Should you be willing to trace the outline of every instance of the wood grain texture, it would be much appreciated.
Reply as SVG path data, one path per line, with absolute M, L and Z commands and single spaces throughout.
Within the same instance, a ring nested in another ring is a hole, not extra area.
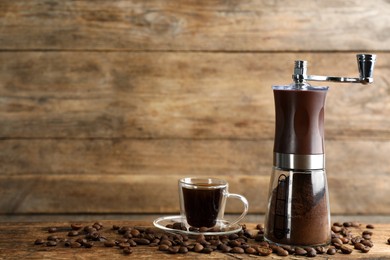
M 105 248 L 101 242 L 95 242 L 94 247 L 88 249 L 84 248 L 66 248 L 60 243 L 55 247 L 49 247 L 42 245 L 33 245 L 35 239 L 40 238 L 45 240 L 50 234 L 46 231 L 50 227 L 56 227 L 63 230 L 53 234 L 61 238 L 65 238 L 71 224 L 76 222 L 70 222 L 18 223 L 2 223 L 0 231 L 0 257 L 7 259 L 92 259 L 96 258 L 103 259 L 122 259 L 126 257 L 138 259 L 205 259 L 205 254 L 195 253 L 191 252 L 187 254 L 169 254 L 157 250 L 157 247 L 139 246 L 133 248 L 133 253 L 129 256 L 124 256 L 118 248 Z M 389 246 L 386 242 L 390 231 L 390 224 L 374 224 L 375 228 L 373 231 L 372 241 L 374 245 L 368 253 L 364 254 L 357 251 L 353 250 L 352 254 L 343 254 L 339 253 L 333 256 L 327 255 L 317 256 L 317 258 L 325 257 L 328 259 L 387 259 L 390 257 Z M 152 223 L 139 220 L 140 221 L 100 221 L 104 227 L 100 232 L 110 239 L 118 239 L 119 236 L 110 228 L 114 225 L 132 227 L 136 226 L 151 227 Z M 257 256 L 244 254 L 224 254 L 216 251 L 207 255 L 207 259 L 253 259 L 261 256 Z M 363 232 L 367 223 L 363 223 L 360 227 L 351 229 L 352 235 L 355 236 Z M 255 227 L 257 223 L 245 223 L 249 232 L 255 232 Z M 94 222 L 77 222 L 85 226 L 94 224 Z M 283 258 L 284 259 L 298 259 L 294 254 Z M 260 259 L 275 259 L 276 255 L 271 255 Z
M 0 4 L 0 213 L 165 213 L 178 211 L 176 184 L 178 178 L 190 175 L 216 176 L 228 179 L 231 184 L 231 191 L 244 194 L 251 202 L 251 212 L 264 213 L 271 169 L 274 126 L 274 111 L 271 85 L 290 84 L 293 60 L 308 60 L 310 74 L 357 77 L 355 51 L 379 53 L 374 75 L 375 83 L 369 86 L 332 84 L 326 101 L 325 125 L 327 164 L 332 212 L 344 214 L 390 214 L 387 183 L 390 170 L 387 157 L 390 150 L 390 86 L 388 78 L 390 74 L 390 5 L 388 1 L 291 1 L 222 1 L 102 0 L 98 1 L 44 0 L 3 0 Z M 228 208 L 228 212 L 238 212 L 241 205 L 232 203 Z
M 276 1 L 272 0 L 260 1 L 243 1 L 239 0 L 227 1 L 214 0 L 210 1 L 168 1 L 158 0 L 150 1 L 100 0 L 98 4 L 91 1 L 51 1 L 35 0 L 25 1 L 3 0 L 0 5 L 0 14 L 1 34 L 0 49 L 7 50 L 35 49 L 88 50 L 205 50 L 262 51 L 318 51 L 389 50 L 390 42 L 390 19 L 389 15 L 390 5 L 386 0 L 368 1 L 353 0 L 341 2 L 336 0 L 326 1 Z
M 358 76 L 355 54 L 347 53 L 179 53 L 145 52 L 141 53 L 115 52 L 1 52 L 0 57 L 1 68 L 0 73 L 0 113 L 2 120 L 0 127 L 0 137 L 7 138 L 163 138 L 272 140 L 274 130 L 274 111 L 271 85 L 290 84 L 293 60 L 306 59 L 309 63 L 309 73 L 342 76 Z M 382 52 L 378 58 L 374 84 L 369 86 L 332 84 L 327 98 L 325 129 L 327 139 L 390 140 L 390 96 L 390 89 L 387 78 L 390 73 L 390 55 Z
M 1 147 L 0 171 L 5 173 L 0 178 L 0 213 L 69 213 L 86 212 L 117 213 L 121 212 L 132 213 L 178 212 L 177 181 L 181 177 L 194 175 L 213 176 L 226 179 L 230 182 L 231 192 L 243 194 L 249 199 L 251 212 L 265 213 L 268 189 L 272 165 L 272 142 L 232 141 L 148 140 L 123 140 L 115 142 L 108 140 L 30 140 L 24 143 L 18 140 L 1 141 L 8 146 Z M 332 214 L 389 214 L 388 184 L 390 176 L 386 151 L 390 149 L 390 142 L 364 142 L 328 141 L 326 145 L 327 153 L 327 170 Z M 241 208 L 240 203 L 231 203 L 227 212 L 239 212 Z

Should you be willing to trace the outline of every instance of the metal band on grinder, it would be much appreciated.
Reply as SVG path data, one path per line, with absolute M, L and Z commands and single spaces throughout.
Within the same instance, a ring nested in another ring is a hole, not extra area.
M 279 168 L 286 169 L 308 170 L 323 169 L 325 168 L 325 158 L 324 154 L 305 155 L 289 154 L 278 153 L 274 153 L 274 166 Z

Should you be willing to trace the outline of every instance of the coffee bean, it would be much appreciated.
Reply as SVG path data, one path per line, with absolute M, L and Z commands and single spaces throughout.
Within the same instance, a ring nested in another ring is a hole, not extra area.
M 352 238 L 351 241 L 352 244 L 360 243 L 362 239 L 362 237 L 358 236 L 356 236 Z
M 370 224 L 368 224 L 367 223 L 366 228 L 370 229 L 374 229 L 374 225 Z
M 388 238 L 387 243 L 390 244 L 390 238 Z
M 256 227 L 257 230 L 261 230 L 264 229 L 264 225 L 262 224 L 257 224 Z
M 94 243 L 90 241 L 87 242 L 82 245 L 86 248 L 90 248 L 93 247 Z
M 218 248 L 224 253 L 228 253 L 233 249 L 231 247 L 225 244 L 223 244 Z
M 282 249 L 277 250 L 276 253 L 278 256 L 288 256 L 289 255 L 288 251 L 281 248 Z
M 354 246 L 355 249 L 360 250 L 364 248 L 365 246 L 361 243 L 355 243 Z
M 132 240 L 138 244 L 136 245 L 149 245 L 150 243 L 151 242 L 147 239 L 143 238 L 133 238 Z
M 130 244 L 128 243 L 121 243 L 117 245 L 122 249 L 129 247 L 130 247 Z
M 244 254 L 245 252 L 243 248 L 236 246 L 238 247 L 233 247 L 231 251 L 231 253 L 240 254 Z
M 175 222 L 173 225 L 173 229 L 180 230 L 186 230 L 186 228 L 184 224 L 184 223 L 179 222 Z
M 75 223 L 71 224 L 71 229 L 75 230 L 79 230 L 83 228 L 84 227 L 80 224 Z
M 366 230 L 362 232 L 362 235 L 368 235 L 372 236 L 373 234 L 373 232 L 369 230 Z
M 201 243 L 196 243 L 194 247 L 194 251 L 196 252 L 200 252 L 204 249 L 203 245 L 199 244 Z
M 201 252 L 205 254 L 211 254 L 214 250 L 210 247 L 205 247 Z
M 45 243 L 45 240 L 43 239 L 36 239 L 34 243 L 36 245 L 41 245 Z
M 366 246 L 373 247 L 373 243 L 369 240 L 362 240 L 361 243 Z
M 371 240 L 371 235 L 367 234 L 365 234 L 361 237 L 363 237 L 363 239 L 367 240 Z
M 73 237 L 74 236 L 78 236 L 79 234 L 79 232 L 75 230 L 68 232 L 68 236 Z
M 301 256 L 303 256 L 307 254 L 307 251 L 304 249 L 300 247 L 296 247 L 295 250 L 295 254 Z
M 330 255 L 335 255 L 336 253 L 336 249 L 334 247 L 330 247 L 329 249 L 328 247 L 327 254 Z
M 208 231 L 210 229 L 206 227 L 201 227 L 198 229 L 200 230 L 198 231 L 203 233 Z
M 343 244 L 340 248 L 343 254 L 351 254 L 353 250 L 350 248 L 344 245 Z
M 336 244 L 336 243 L 341 245 L 342 244 L 343 244 L 342 240 L 339 238 L 333 238 L 331 241 L 332 244 Z
M 182 254 L 184 254 L 188 253 L 188 248 L 184 246 L 182 246 L 180 247 L 178 252 Z
M 306 249 L 307 253 L 306 256 L 309 257 L 315 257 L 317 254 L 316 250 L 313 248 L 308 248 Z
M 256 248 L 256 249 L 259 254 L 259 255 L 263 256 L 267 256 L 271 254 L 272 253 L 272 249 L 268 247 L 264 246 L 260 246 Z
M 352 227 L 359 227 L 360 225 L 360 223 L 355 221 L 353 222 L 352 223 Z
M 352 226 L 352 222 L 344 222 L 343 225 L 345 227 L 351 227 Z
M 96 230 L 98 230 L 102 229 L 103 225 L 101 222 L 97 222 L 92 225 Z
M 257 250 L 256 249 L 252 247 L 249 247 L 245 249 L 245 253 L 250 254 L 256 254 L 257 252 Z
M 78 240 L 77 238 L 75 242 L 77 242 L 81 244 L 82 245 L 87 242 L 88 242 L 87 239 L 83 238 L 78 238 Z
M 171 246 L 173 247 L 169 247 L 167 251 L 168 253 L 175 254 L 179 252 L 180 247 L 178 246 Z
M 47 237 L 47 240 L 50 241 L 56 241 L 60 238 L 59 237 L 54 235 L 51 235 Z
M 132 254 L 133 252 L 131 248 L 128 247 L 123 249 L 123 253 L 126 255 Z
M 57 232 L 57 228 L 55 227 L 50 227 L 49 229 L 48 227 L 48 232 L 50 233 L 54 233 Z
M 114 230 L 119 230 L 120 228 L 121 227 L 117 225 L 113 225 L 112 228 Z
M 337 233 L 341 232 L 342 228 L 339 226 L 332 226 L 331 229 L 333 232 Z
M 163 244 L 159 246 L 159 250 L 162 251 L 166 251 L 170 248 L 168 247 L 170 246 Z
M 359 250 L 363 253 L 368 253 L 369 252 L 371 248 L 367 246 L 366 246 L 361 249 Z
M 49 246 L 56 246 L 57 244 L 57 242 L 53 240 L 48 240 L 50 241 L 47 241 L 46 245 Z
M 108 240 L 104 242 L 104 246 L 107 247 L 114 247 L 115 245 L 115 241 L 113 240 Z
M 317 246 L 315 249 L 317 253 L 318 254 L 322 254 L 326 253 L 326 248 L 321 246 Z
M 76 242 L 71 242 L 70 245 L 71 248 L 80 248 L 82 245 L 80 243 Z
M 232 247 L 237 247 L 241 245 L 241 242 L 237 240 L 230 240 L 228 243 L 229 246 Z
M 341 240 L 343 244 L 348 244 L 350 240 L 346 237 L 340 237 L 339 239 Z

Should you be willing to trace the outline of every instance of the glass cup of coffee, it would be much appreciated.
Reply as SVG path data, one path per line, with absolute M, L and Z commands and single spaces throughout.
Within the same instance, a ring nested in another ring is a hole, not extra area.
M 243 196 L 238 194 L 228 193 L 228 182 L 223 179 L 195 177 L 187 177 L 179 180 L 180 212 L 183 220 L 187 227 L 193 227 L 198 228 L 205 227 L 210 228 L 215 226 L 219 220 L 223 220 L 224 216 L 226 201 L 229 198 L 239 199 L 244 204 L 244 210 L 239 217 L 229 224 L 231 226 L 236 224 L 245 217 L 248 211 L 248 200 Z

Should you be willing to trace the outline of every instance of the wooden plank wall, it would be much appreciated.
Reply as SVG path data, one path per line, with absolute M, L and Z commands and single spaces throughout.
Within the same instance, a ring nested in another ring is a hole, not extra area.
M 378 54 L 374 85 L 330 84 L 326 107 L 326 155 L 332 214 L 389 214 L 390 152 L 390 2 L 385 0 L 363 1 L 356 0 L 344 1 L 285 1 L 265 0 L 151 1 L 101 0 L 97 1 L 45 0 L 1 0 L 0 7 L 0 213 L 170 213 L 178 211 L 176 179 L 191 175 L 214 176 L 229 179 L 231 192 L 244 194 L 249 200 L 251 213 L 264 213 L 272 164 L 274 113 L 271 85 L 290 83 L 293 63 L 297 59 L 307 59 L 311 74 L 343 76 L 357 76 L 355 54 L 361 52 Z M 229 212 L 240 212 L 240 205 L 232 203 L 228 208 Z

